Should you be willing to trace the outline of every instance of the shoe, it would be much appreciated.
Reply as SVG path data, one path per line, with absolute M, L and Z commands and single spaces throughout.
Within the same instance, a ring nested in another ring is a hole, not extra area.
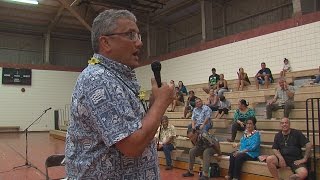
M 202 176 L 198 179 L 201 180 L 209 180 L 209 177 L 205 176 Z
M 181 175 L 184 177 L 193 177 L 195 175 L 193 174 L 188 171 L 189 172 L 187 172 Z
M 225 175 L 225 179 L 227 180 L 231 180 L 231 178 L 228 174 L 226 177 Z
M 233 142 L 235 141 L 229 138 L 226 140 L 229 142 Z
M 170 166 L 166 166 L 165 170 L 172 170 L 173 168 L 171 165 Z

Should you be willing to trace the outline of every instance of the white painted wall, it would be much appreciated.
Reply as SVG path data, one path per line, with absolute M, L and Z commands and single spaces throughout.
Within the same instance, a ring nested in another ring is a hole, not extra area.
M 0 84 L 0 126 L 20 126 L 20 130 L 23 130 L 37 118 L 42 114 L 45 109 L 52 107 L 52 110 L 48 111 L 40 120 L 40 121 L 31 127 L 30 130 L 36 131 L 49 130 L 54 129 L 54 110 L 61 109 L 65 109 L 66 104 L 70 104 L 71 96 L 76 80 L 80 72 L 55 71 L 43 70 L 32 70 L 32 86 L 18 85 L 6 85 Z M 20 88 L 25 88 L 26 90 L 23 94 Z M 2 74 L 2 68 L 0 68 L 0 74 Z M 0 81 L 2 81 L 1 77 Z
M 189 85 L 202 83 L 206 83 L 211 72 L 212 67 L 216 68 L 218 74 L 223 73 L 226 79 L 228 80 L 237 78 L 237 73 L 239 67 L 243 67 L 250 77 L 255 75 L 260 68 L 260 63 L 264 61 L 274 74 L 279 73 L 283 65 L 283 59 L 284 57 L 288 58 L 294 71 L 310 69 L 314 69 L 320 65 L 320 22 L 313 23 L 269 34 L 249 39 L 190 54 L 178 57 L 161 62 L 162 66 L 162 81 L 169 81 L 172 79 L 176 81 L 182 80 L 185 85 Z M 150 78 L 154 76 L 149 65 L 135 69 L 139 80 L 143 90 L 148 90 L 151 88 L 150 83 Z

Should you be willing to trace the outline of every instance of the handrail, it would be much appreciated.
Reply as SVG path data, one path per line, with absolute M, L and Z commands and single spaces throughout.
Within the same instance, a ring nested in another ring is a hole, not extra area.
M 318 130 L 319 132 L 320 128 L 320 114 L 319 107 L 320 98 L 308 98 L 306 101 L 306 114 L 307 132 L 307 137 L 310 141 L 309 136 L 310 138 L 309 120 L 309 102 L 311 106 L 310 108 L 311 112 L 312 128 L 311 126 L 312 130 L 311 129 L 312 136 L 313 152 L 313 168 L 314 178 L 312 179 L 316 180 L 317 176 L 317 170 L 316 165 L 317 161 L 316 154 L 316 147 L 315 130 L 316 132 L 315 123 L 315 114 L 317 110 Z M 316 103 L 316 108 L 314 105 L 315 101 Z M 320 137 L 319 139 L 319 145 L 320 143 Z M 311 170 L 311 167 L 310 168 Z

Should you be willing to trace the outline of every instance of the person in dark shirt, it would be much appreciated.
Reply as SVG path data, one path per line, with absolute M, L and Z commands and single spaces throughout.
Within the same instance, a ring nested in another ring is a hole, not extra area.
M 217 88 L 217 84 L 220 79 L 220 77 L 217 73 L 216 75 L 216 69 L 214 68 L 212 68 L 212 75 L 209 76 L 208 85 L 208 87 L 204 87 L 203 90 L 204 91 L 208 94 L 209 94 L 210 89 L 215 89 Z
M 265 85 L 264 86 L 266 90 L 269 86 L 271 82 L 272 83 L 274 81 L 271 70 L 268 68 L 266 68 L 266 65 L 263 61 L 261 64 L 261 68 L 258 72 L 255 77 L 256 77 L 256 81 L 255 79 L 256 84 L 256 88 L 259 89 L 259 84 Z
M 290 122 L 288 118 L 284 118 L 280 121 L 280 125 L 282 130 L 278 132 L 275 136 L 274 141 L 272 148 L 275 155 L 268 156 L 266 161 L 269 170 L 273 177 L 278 180 L 279 178 L 277 168 L 282 168 L 288 166 L 291 168 L 294 173 L 289 179 L 305 179 L 308 175 L 308 171 L 306 167 L 306 164 L 310 155 L 311 150 L 312 146 L 308 139 L 303 135 L 301 131 L 294 129 L 290 128 Z M 303 156 L 301 147 L 306 147 L 305 154 Z

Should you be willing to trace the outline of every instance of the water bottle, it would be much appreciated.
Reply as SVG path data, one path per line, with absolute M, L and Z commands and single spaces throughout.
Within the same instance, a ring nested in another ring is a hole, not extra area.
M 209 167 L 208 174 L 209 179 L 211 176 L 211 167 Z

